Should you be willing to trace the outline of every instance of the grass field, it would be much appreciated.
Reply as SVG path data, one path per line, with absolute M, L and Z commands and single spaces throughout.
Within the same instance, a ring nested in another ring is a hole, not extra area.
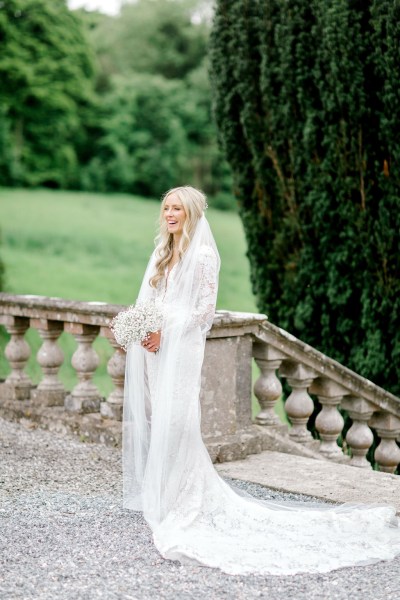
M 145 267 L 152 250 L 157 227 L 159 202 L 127 195 L 110 195 L 42 190 L 4 189 L 0 190 L 0 225 L 2 236 L 1 255 L 6 268 L 6 291 L 17 294 L 33 294 L 87 301 L 102 301 L 123 304 L 132 303 L 136 298 Z M 239 217 L 235 213 L 218 211 L 210 208 L 207 213 L 221 256 L 221 269 L 218 308 L 243 311 L 257 312 L 249 281 L 249 272 L 244 235 Z M 112 384 L 106 372 L 106 363 L 112 351 L 107 341 L 99 338 L 94 344 L 102 363 L 95 375 L 95 381 L 104 395 L 110 391 Z M 69 358 L 76 347 L 73 337 L 63 333 L 59 343 L 67 358 L 60 371 L 60 376 L 67 388 L 71 390 L 76 380 Z M 27 370 L 35 383 L 41 379 L 40 369 L 35 360 L 35 355 L 41 343 L 36 331 L 30 330 L 26 336 L 32 348 L 32 355 Z M 2 352 L 0 359 L 0 378 L 4 378 L 10 370 Z M 3 328 L 0 337 L 1 349 L 6 345 L 7 336 Z
M 6 266 L 6 290 L 14 293 L 47 295 L 87 301 L 95 300 L 125 304 L 135 300 L 147 261 L 153 248 L 153 240 L 156 233 L 159 208 L 159 202 L 126 195 L 109 195 L 39 190 L 35 191 L 0 189 L 0 224 L 3 240 L 1 252 Z M 222 261 L 218 307 L 233 310 L 256 311 L 255 302 L 251 293 L 244 235 L 239 217 L 234 213 L 209 209 L 207 213 L 220 251 Z

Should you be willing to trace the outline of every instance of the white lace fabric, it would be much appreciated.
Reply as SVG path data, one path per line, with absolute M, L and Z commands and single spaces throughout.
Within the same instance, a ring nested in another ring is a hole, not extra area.
M 154 267 L 154 255 L 150 262 L 143 281 L 140 298 L 157 296 L 163 299 L 166 310 L 159 354 L 150 354 L 138 345 L 128 351 L 125 390 L 124 419 L 124 507 L 136 510 L 141 510 L 153 531 L 155 545 L 165 558 L 218 568 L 229 574 L 293 574 L 301 572 L 325 572 L 345 566 L 366 564 L 393 558 L 400 553 L 400 531 L 393 507 L 369 505 L 332 507 L 327 505 L 311 506 L 306 503 L 291 504 L 257 500 L 233 488 L 216 473 L 201 437 L 199 397 L 206 331 L 212 326 L 218 287 L 219 256 L 207 222 L 203 216 L 186 255 L 159 284 L 155 291 L 147 283 Z

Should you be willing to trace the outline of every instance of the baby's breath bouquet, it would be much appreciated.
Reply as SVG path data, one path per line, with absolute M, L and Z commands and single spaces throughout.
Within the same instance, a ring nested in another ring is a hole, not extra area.
M 127 309 L 117 314 L 112 320 L 109 325 L 118 344 L 126 350 L 133 343 L 140 343 L 147 338 L 149 333 L 160 331 L 162 325 L 163 315 L 162 305 L 160 301 L 156 299 L 152 299 L 148 301 L 138 301 Z

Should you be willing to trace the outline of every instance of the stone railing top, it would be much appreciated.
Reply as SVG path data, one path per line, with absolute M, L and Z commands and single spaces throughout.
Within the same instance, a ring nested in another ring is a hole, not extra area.
M 348 395 L 361 397 L 373 403 L 383 410 L 400 417 L 400 399 L 372 382 L 325 355 L 311 346 L 303 342 L 291 334 L 268 321 L 264 321 L 255 335 L 255 340 L 274 348 L 276 352 L 282 354 L 284 360 L 304 365 L 315 371 L 318 378 L 325 378 L 335 381 L 343 390 L 344 395 Z
M 126 308 L 126 306 L 101 302 L 84 302 L 68 300 L 61 298 L 32 295 L 16 295 L 5 293 L 0 293 L 0 315 L 3 317 L 8 315 L 16 317 L 21 317 L 78 323 L 103 327 L 108 325 L 109 321 L 120 311 Z M 212 332 L 209 332 L 210 337 L 218 337 L 222 335 L 251 333 L 258 331 L 259 326 L 266 321 L 266 316 L 260 314 L 236 312 L 222 310 L 216 312 Z
M 102 326 L 107 325 L 110 319 L 121 310 L 123 310 L 124 306 L 99 302 L 83 302 L 68 300 L 62 298 L 31 295 L 15 295 L 4 293 L 0 293 L 0 313 L 3 315 L 9 315 L 23 317 L 45 319 Z
M 217 310 L 214 318 L 212 330 L 208 334 L 209 337 L 229 336 L 231 333 L 236 335 L 240 333 L 244 334 L 247 333 L 257 334 L 261 325 L 266 324 L 267 317 L 262 314 L 242 312 L 222 310 Z

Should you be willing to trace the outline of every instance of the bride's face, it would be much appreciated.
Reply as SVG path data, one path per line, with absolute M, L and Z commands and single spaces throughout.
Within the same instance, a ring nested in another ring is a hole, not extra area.
M 183 230 L 183 226 L 186 218 L 186 214 L 183 206 L 181 201 L 176 193 L 171 193 L 166 199 L 164 206 L 164 217 L 166 221 L 167 225 L 168 232 L 177 235 L 181 235 Z

